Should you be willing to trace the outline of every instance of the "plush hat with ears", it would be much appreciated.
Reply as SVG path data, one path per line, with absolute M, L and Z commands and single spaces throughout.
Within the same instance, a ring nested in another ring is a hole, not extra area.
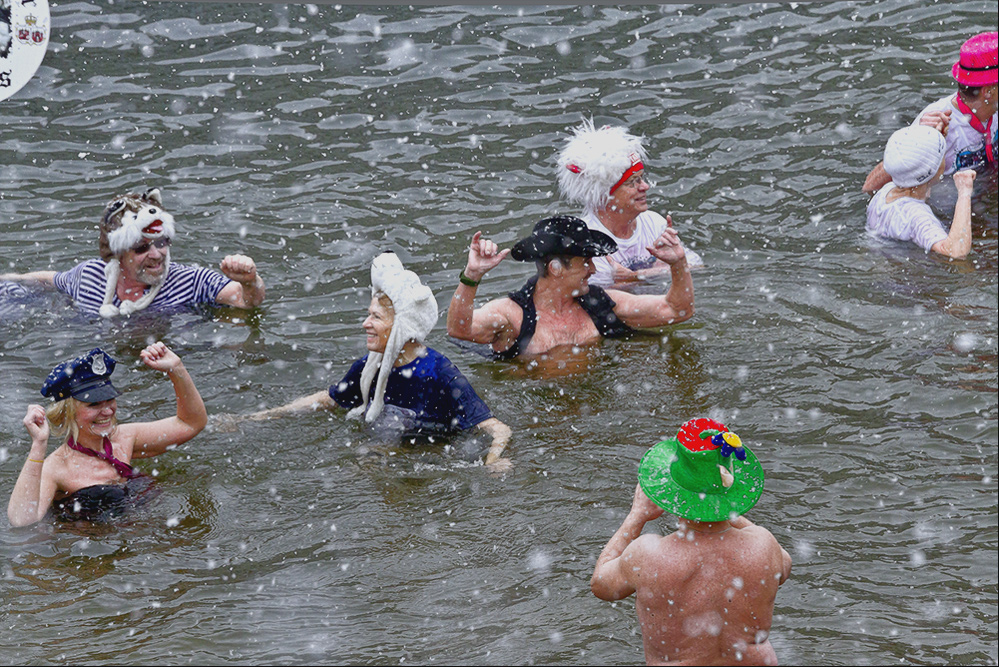
M 635 171 L 642 168 L 646 155 L 641 138 L 631 135 L 625 128 L 606 126 L 596 130 L 591 118 L 572 130 L 574 135 L 569 139 L 557 159 L 557 180 L 561 194 L 570 201 L 594 211 L 604 208 L 615 189 Z
M 420 278 L 413 272 L 405 269 L 396 255 L 387 251 L 374 259 L 371 268 L 372 297 L 377 297 L 383 294 L 393 303 L 394 319 L 384 353 L 369 352 L 362 374 L 360 386 L 362 405 L 349 411 L 348 417 L 358 419 L 363 413 L 367 422 L 373 422 L 383 410 L 385 390 L 390 373 L 405 344 L 412 339 L 422 343 L 432 330 L 438 319 L 437 303 L 431 289 L 421 283 Z M 371 385 L 376 373 L 378 377 L 374 395 L 369 406 L 368 399 Z
M 120 275 L 120 259 L 124 253 L 143 241 L 163 238 L 172 239 L 175 234 L 174 217 L 163 209 L 160 191 L 156 188 L 151 188 L 141 195 L 130 193 L 117 196 L 108 204 L 103 213 L 99 228 L 100 233 L 99 244 L 101 258 L 106 262 L 105 272 L 106 282 L 104 301 L 100 311 L 102 317 L 109 318 L 119 314 L 129 315 L 145 308 L 152 302 L 166 278 L 169 270 L 169 250 L 165 251 L 165 265 L 162 280 L 150 288 L 138 301 L 123 301 L 120 307 L 115 307 L 112 302 Z

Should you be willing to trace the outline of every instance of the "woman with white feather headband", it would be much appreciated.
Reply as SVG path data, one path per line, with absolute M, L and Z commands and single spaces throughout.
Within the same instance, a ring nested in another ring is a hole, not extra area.
M 573 134 L 557 157 L 557 179 L 560 192 L 565 199 L 583 207 L 582 218 L 589 228 L 610 235 L 619 248 L 612 255 L 593 259 L 596 273 L 590 278 L 590 284 L 602 287 L 654 277 L 670 269 L 647 249 L 660 241 L 665 229 L 672 226 L 672 219 L 649 210 L 647 194 L 651 186 L 645 175 L 646 152 L 641 139 L 621 127 L 604 126 L 596 130 L 591 118 L 572 130 Z M 703 265 L 701 258 L 689 248 L 684 248 L 688 266 Z
M 366 333 L 368 354 L 354 362 L 342 380 L 325 390 L 300 398 L 287 405 L 251 414 L 247 419 L 264 420 L 310 409 L 349 408 L 348 418 L 363 419 L 370 424 L 380 419 L 407 432 L 451 433 L 476 427 L 486 432 L 493 440 L 484 462 L 493 469 L 504 470 L 510 467 L 510 461 L 501 457 L 511 434 L 510 428 L 494 417 L 463 375 L 445 356 L 423 344 L 439 318 L 437 304 L 433 293 L 414 272 L 405 269 L 395 254 L 387 251 L 374 259 L 371 268 L 372 297 L 363 326 Z

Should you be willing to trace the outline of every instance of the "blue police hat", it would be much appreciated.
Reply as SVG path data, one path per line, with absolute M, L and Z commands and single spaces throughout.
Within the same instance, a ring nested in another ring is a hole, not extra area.
M 43 396 L 50 397 L 57 401 L 72 397 L 86 403 L 97 403 L 117 397 L 120 393 L 111 382 L 110 377 L 116 365 L 115 360 L 100 348 L 95 348 L 87 354 L 59 364 L 54 368 L 46 379 L 41 390 Z

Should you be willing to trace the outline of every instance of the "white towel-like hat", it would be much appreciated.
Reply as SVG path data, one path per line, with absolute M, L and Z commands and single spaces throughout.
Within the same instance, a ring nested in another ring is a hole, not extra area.
M 899 187 L 915 187 L 927 183 L 935 176 L 939 169 L 944 156 L 946 144 L 943 135 L 935 129 L 927 126 L 916 125 L 903 128 L 895 132 L 889 139 L 885 147 L 883 165 L 885 170 L 892 178 L 895 185 Z
M 557 159 L 557 180 L 561 194 L 570 201 L 578 204 L 589 210 L 597 211 L 605 207 L 614 188 L 628 171 L 646 161 L 646 153 L 640 138 L 630 134 L 622 127 L 605 126 L 599 129 L 594 128 L 593 122 L 591 118 L 572 130 L 574 135 L 567 142 Z
M 421 283 L 420 278 L 413 272 L 405 269 L 396 255 L 387 251 L 374 259 L 371 268 L 371 286 L 373 298 L 383 294 L 391 300 L 394 313 L 393 325 L 384 353 L 369 352 L 361 378 L 362 405 L 348 412 L 348 418 L 359 418 L 363 413 L 367 422 L 373 422 L 384 408 L 384 393 L 391 370 L 407 341 L 414 340 L 422 343 L 432 330 L 438 319 L 438 309 L 436 300 L 431 289 Z M 376 373 L 378 377 L 374 395 L 369 406 L 368 399 L 371 385 Z

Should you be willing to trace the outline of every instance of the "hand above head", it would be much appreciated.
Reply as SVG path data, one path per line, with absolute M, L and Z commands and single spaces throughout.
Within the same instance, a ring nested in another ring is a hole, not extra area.
M 500 251 L 496 243 L 481 237 L 481 232 L 475 232 L 470 245 L 467 264 L 464 273 L 470 280 L 479 281 L 490 270 L 499 264 L 511 252 L 510 248 Z
M 242 284 L 253 283 L 257 278 L 257 272 L 254 260 L 247 256 L 237 254 L 227 256 L 221 261 L 220 269 L 225 276 L 234 281 Z
M 919 124 L 925 126 L 932 127 L 938 130 L 942 135 L 946 137 L 950 121 L 951 111 L 950 109 L 943 111 L 930 111 L 920 117 Z
M 182 366 L 181 359 L 162 342 L 157 342 L 143 349 L 139 355 L 142 361 L 150 368 L 168 373 Z
M 34 404 L 29 405 L 25 416 L 23 422 L 27 430 L 33 441 L 41 442 L 47 444 L 50 432 L 50 428 L 45 415 L 45 410 L 40 405 Z
M 646 522 L 654 520 L 664 514 L 664 509 L 655 504 L 647 497 L 639 484 L 636 487 L 631 513 Z
M 970 196 L 973 190 L 973 184 L 977 176 L 977 172 L 971 168 L 954 173 L 953 178 L 959 196 L 964 195 Z

